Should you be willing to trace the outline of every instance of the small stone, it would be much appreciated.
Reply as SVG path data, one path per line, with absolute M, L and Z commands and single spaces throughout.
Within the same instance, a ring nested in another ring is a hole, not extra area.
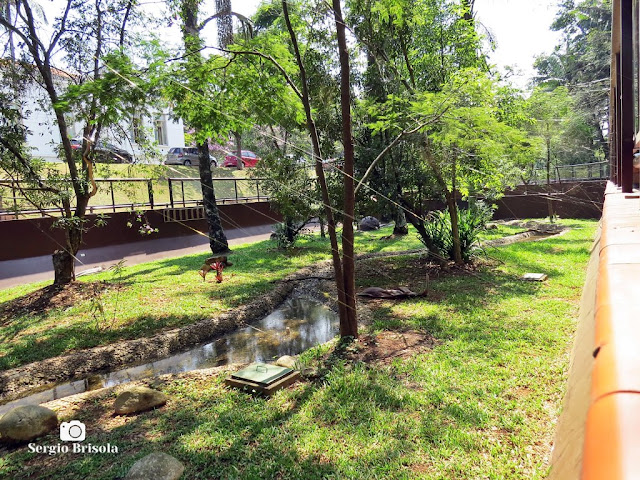
M 123 415 L 141 412 L 155 408 L 163 405 L 167 402 L 168 398 L 165 394 L 147 387 L 138 386 L 129 389 L 121 393 L 115 400 L 115 413 Z
M 20 442 L 25 441 L 29 441 L 46 434 L 58 427 L 58 419 L 55 412 L 47 408 L 37 405 L 26 405 L 16 407 L 5 414 L 0 420 L 0 435 L 3 439 Z
M 358 229 L 361 231 L 369 231 L 378 230 L 380 227 L 380 222 L 374 217 L 370 216 L 366 216 L 360 221 Z
M 535 281 L 540 282 L 545 281 L 548 277 L 546 274 L 542 273 L 525 273 L 522 278 L 527 281 Z
M 126 475 L 125 480 L 176 480 L 180 478 L 185 468 L 183 464 L 173 456 L 160 452 L 154 452 L 142 458 L 135 463 Z
M 285 355 L 281 357 L 275 362 L 275 365 L 288 368 L 294 369 L 295 367 L 296 362 L 296 358 L 288 355 Z

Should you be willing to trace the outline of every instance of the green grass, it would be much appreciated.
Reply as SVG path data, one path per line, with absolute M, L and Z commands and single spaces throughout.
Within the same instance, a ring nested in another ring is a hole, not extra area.
M 132 417 L 111 417 L 112 397 L 84 401 L 63 412 L 63 420 L 78 419 L 87 423 L 88 442 L 117 444 L 121 452 L 117 455 L 43 457 L 29 453 L 25 447 L 8 453 L 0 461 L 0 474 L 8 478 L 97 479 L 121 478 L 137 459 L 152 451 L 163 451 L 179 458 L 186 466 L 185 478 L 374 479 L 540 479 L 546 476 L 554 426 L 558 415 L 583 281 L 596 223 L 587 221 L 562 221 L 573 229 L 569 233 L 541 241 L 514 244 L 490 251 L 491 259 L 472 272 L 455 272 L 430 280 L 431 296 L 397 302 L 371 302 L 374 331 L 416 329 L 436 336 L 437 344 L 431 351 L 395 359 L 389 364 L 354 363 L 335 356 L 327 366 L 327 372 L 319 381 L 299 383 L 266 401 L 224 388 L 222 375 L 169 379 L 156 385 L 172 398 L 164 408 Z M 377 259 L 380 275 L 360 278 L 359 285 L 414 284 L 420 268 L 414 257 Z M 304 361 L 312 364 L 325 358 L 331 346 L 324 345 L 304 354 Z M 543 283 L 524 283 L 519 276 L 528 271 L 548 273 L 549 279 Z M 56 433 L 38 441 L 42 444 L 58 442 Z M 305 255 L 307 261 L 314 256 L 312 248 Z
M 87 294 L 85 299 L 63 308 L 55 308 L 43 314 L 25 313 L 15 316 L 2 312 L 3 303 L 43 287 L 44 283 L 14 288 L 0 291 L 0 370 L 67 353 L 73 350 L 87 348 L 122 340 L 151 335 L 163 329 L 184 326 L 229 310 L 248 302 L 272 288 L 271 282 L 314 262 L 329 258 L 329 242 L 316 236 L 301 239 L 293 253 L 276 250 L 274 242 L 268 241 L 234 247 L 230 258 L 235 265 L 224 271 L 225 281 L 218 285 L 212 273 L 205 284 L 197 273 L 208 253 L 198 254 L 125 267 L 119 275 L 112 271 L 80 278 L 82 282 L 104 281 L 109 283 L 98 295 Z M 419 248 L 421 244 L 413 231 L 406 237 L 376 242 L 371 240 L 391 233 L 391 228 L 385 228 L 377 232 L 356 234 L 356 247 L 359 252 L 387 251 Z M 100 304 L 104 315 L 94 309 Z

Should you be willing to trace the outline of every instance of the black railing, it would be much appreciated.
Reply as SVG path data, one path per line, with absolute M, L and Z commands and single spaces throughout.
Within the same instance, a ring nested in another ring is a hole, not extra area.
M 130 210 L 176 208 L 202 205 L 202 192 L 199 178 L 177 178 L 157 179 L 135 178 L 106 178 L 95 180 L 98 187 L 97 193 L 91 200 L 87 212 L 92 213 L 126 211 Z M 44 205 L 40 208 L 35 208 L 22 194 L 18 181 L 0 179 L 0 218 L 11 219 L 19 216 L 54 215 L 62 213 L 62 207 L 55 205 Z M 262 178 L 212 178 L 218 204 L 248 203 L 268 200 L 269 196 L 261 187 Z M 70 186 L 70 181 L 65 180 L 60 182 Z
M 550 172 L 550 182 L 557 183 L 576 181 L 605 180 L 609 178 L 610 172 L 610 163 L 605 161 L 603 162 L 578 164 L 572 165 L 564 165 L 553 167 Z M 532 184 L 545 184 L 547 180 L 547 174 L 546 169 L 536 169 L 527 183 Z

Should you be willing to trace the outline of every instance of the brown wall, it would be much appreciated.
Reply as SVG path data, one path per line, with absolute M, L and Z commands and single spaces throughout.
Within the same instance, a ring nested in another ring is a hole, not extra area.
M 600 219 L 602 212 L 606 180 L 599 181 L 551 184 L 553 203 L 556 214 L 561 218 Z M 504 197 L 497 202 L 498 208 L 494 215 L 494 219 L 523 218 L 542 218 L 548 215 L 547 195 L 545 185 L 526 186 L 522 185 L 506 192 Z
M 93 248 L 135 242 L 152 238 L 166 238 L 193 235 L 194 231 L 207 232 L 206 220 L 193 220 L 181 222 L 165 222 L 161 210 L 152 210 L 145 213 L 149 225 L 160 230 L 151 236 L 144 236 L 138 233 L 138 224 L 133 213 L 129 212 L 110 213 L 107 225 L 101 228 L 92 227 L 85 233 L 83 248 Z M 0 221 L 0 261 L 48 255 L 65 244 L 63 230 L 50 228 L 54 220 L 50 218 L 39 218 L 4 221 Z M 218 205 L 224 229 L 239 228 L 271 224 L 281 220 L 280 215 L 270 209 L 269 202 L 255 202 L 257 203 Z M 96 215 L 87 215 L 88 225 L 94 225 Z M 128 222 L 134 223 L 132 229 L 127 226 Z

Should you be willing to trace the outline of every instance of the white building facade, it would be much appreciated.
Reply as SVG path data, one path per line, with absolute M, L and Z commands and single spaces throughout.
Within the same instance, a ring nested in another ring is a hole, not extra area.
M 124 123 L 102 131 L 100 137 L 101 141 L 113 144 L 127 151 L 132 154 L 135 162 L 144 163 L 161 163 L 171 147 L 185 147 L 184 128 L 182 119 L 172 119 L 170 109 L 159 109 L 150 116 L 134 117 L 133 122 Z M 50 161 L 60 161 L 58 154 L 59 147 L 61 140 L 56 118 L 45 91 L 37 85 L 33 85 L 25 91 L 23 110 L 24 116 L 24 125 L 28 128 L 27 144 L 31 149 L 31 155 Z M 69 123 L 69 138 L 81 138 L 83 125 L 79 123 Z M 145 137 L 152 146 L 151 153 L 149 148 L 143 149 L 141 145 L 136 142 Z

